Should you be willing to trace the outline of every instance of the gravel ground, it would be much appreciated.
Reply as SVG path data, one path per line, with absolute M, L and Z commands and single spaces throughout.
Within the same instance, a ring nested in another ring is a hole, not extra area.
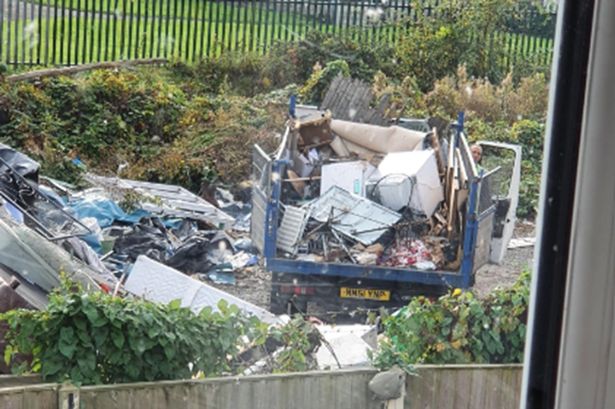
M 477 271 L 474 290 L 479 297 L 484 297 L 497 287 L 512 286 L 521 272 L 532 267 L 534 247 L 523 247 L 525 248 L 509 249 L 501 265 L 494 265 L 488 264 Z M 271 274 L 265 271 L 263 267 L 255 266 L 246 269 L 236 274 L 236 285 L 213 285 L 247 301 L 267 309 L 269 308 L 271 278 Z M 533 224 L 526 222 L 521 222 L 516 226 L 514 237 L 533 237 L 535 228 Z
M 501 265 L 486 265 L 479 269 L 476 274 L 475 281 L 474 290 L 478 297 L 483 298 L 497 287 L 507 287 L 513 285 L 521 272 L 532 267 L 534 247 L 524 247 L 526 248 L 509 249 Z
M 253 266 L 245 269 L 236 273 L 236 285 L 223 285 L 211 284 L 218 288 L 234 295 L 244 300 L 269 310 L 270 296 L 271 273 L 267 272 L 262 266 Z
M 521 272 L 527 269 L 531 269 L 533 265 L 534 246 L 520 248 L 508 249 L 501 265 L 497 265 L 489 264 L 484 266 L 477 271 L 475 279 L 474 291 L 480 297 L 484 297 L 497 287 L 507 287 L 513 285 Z M 532 222 L 521 221 L 517 223 L 513 237 L 518 238 L 535 237 L 535 226 Z

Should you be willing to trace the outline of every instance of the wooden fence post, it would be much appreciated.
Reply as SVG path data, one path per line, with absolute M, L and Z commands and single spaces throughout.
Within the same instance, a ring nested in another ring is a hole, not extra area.
M 79 401 L 79 397 L 80 393 L 79 389 L 73 385 L 69 384 L 65 384 L 60 387 L 58 391 L 58 409 L 78 409 L 80 406 Z

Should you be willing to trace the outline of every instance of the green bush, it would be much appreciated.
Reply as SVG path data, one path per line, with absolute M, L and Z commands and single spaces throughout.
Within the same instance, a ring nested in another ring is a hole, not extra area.
M 87 293 L 80 288 L 65 281 L 62 288 L 51 294 L 47 311 L 16 310 L 3 314 L 0 319 L 8 323 L 9 329 L 6 338 L 8 345 L 4 356 L 8 363 L 13 355 L 19 353 L 32 354 L 33 360 L 29 369 L 26 363 L 16 370 L 40 372 L 45 380 L 60 382 L 67 380 L 77 384 L 96 384 L 190 378 L 198 374 L 209 376 L 231 373 L 237 369 L 235 359 L 237 355 L 241 337 L 259 329 L 256 321 L 242 316 L 237 307 L 220 303 L 218 313 L 206 308 L 198 314 L 179 306 L 179 302 L 162 305 L 134 299 L 123 299 L 99 292 Z
M 468 121 L 479 120 L 489 123 L 506 122 L 510 124 L 523 119 L 543 121 L 546 115 L 548 96 L 548 87 L 546 79 L 543 75 L 537 74 L 522 79 L 516 86 L 512 79 L 512 73 L 508 74 L 501 82 L 494 84 L 484 79 L 470 78 L 465 66 L 459 66 L 455 76 L 447 76 L 435 82 L 433 89 L 423 96 L 424 101 L 423 105 L 429 108 L 430 113 L 447 117 L 453 117 L 461 110 L 465 110 Z
M 430 15 L 417 14 L 418 20 L 403 24 L 402 36 L 396 48 L 397 77 L 412 76 L 416 78 L 423 91 L 428 91 L 434 82 L 454 73 L 459 65 L 466 64 L 471 75 L 480 78 L 487 78 L 494 82 L 500 81 L 506 73 L 501 63 L 504 50 L 504 40 L 501 35 L 489 39 L 486 35 L 504 29 L 504 18 L 508 15 L 513 4 L 512 0 L 475 0 L 470 4 L 463 2 L 441 2 Z M 421 2 L 415 2 L 414 7 L 421 8 Z M 489 46 L 485 46 L 486 41 L 490 42 Z
M 483 300 L 476 298 L 472 292 L 463 292 L 456 290 L 434 301 L 424 297 L 416 297 L 396 314 L 383 320 L 384 338 L 379 345 L 379 351 L 372 358 L 374 365 L 383 370 L 395 365 L 408 369 L 416 364 L 515 363 L 522 362 L 523 357 L 526 328 L 530 276 L 528 272 L 524 272 L 512 288 L 496 290 Z
M 311 370 L 316 369 L 316 363 L 311 355 L 320 343 L 320 336 L 318 330 L 302 316 L 297 315 L 284 326 L 272 328 L 270 332 L 271 337 L 284 347 L 280 351 L 273 359 L 271 371 L 275 373 L 296 372 Z
M 538 201 L 540 190 L 540 182 L 543 151 L 544 129 L 544 125 L 535 121 L 527 120 L 523 120 L 515 123 L 511 130 L 512 140 L 518 143 L 522 146 L 522 183 L 517 214 L 523 217 L 532 217 L 536 215 L 538 207 Z
M 95 71 L 78 76 L 53 78 L 36 83 L 0 84 L 0 141 L 23 151 L 41 163 L 45 174 L 79 184 L 81 169 L 71 165 L 71 159 L 80 158 L 92 172 L 113 173 L 122 165 L 124 177 L 139 178 L 157 182 L 179 184 L 198 193 L 203 183 L 216 179 L 225 183 L 236 183 L 249 177 L 252 144 L 257 141 L 267 144 L 273 133 L 283 126 L 285 107 L 279 105 L 281 100 L 262 95 L 251 98 L 229 94 L 211 94 L 197 74 L 198 66 L 180 66 L 176 64 L 166 68 L 108 71 Z M 234 74 L 229 78 L 241 77 Z
M 342 60 L 347 63 L 352 77 L 361 79 L 369 82 L 378 71 L 382 71 L 389 75 L 393 75 L 396 67 L 395 54 L 393 44 L 381 43 L 371 44 L 353 39 L 353 35 L 343 36 L 312 30 L 306 34 L 305 38 L 295 43 L 281 44 L 272 50 L 273 56 L 285 55 L 290 57 L 291 64 L 286 68 L 294 72 L 299 84 L 307 81 L 317 63 L 324 67 L 331 61 Z
M 314 66 L 313 73 L 299 92 L 303 103 L 318 105 L 324 98 L 325 94 L 334 78 L 339 74 L 347 78 L 350 74 L 350 70 L 348 64 L 343 60 L 336 60 L 327 63 L 323 69 L 318 63 Z

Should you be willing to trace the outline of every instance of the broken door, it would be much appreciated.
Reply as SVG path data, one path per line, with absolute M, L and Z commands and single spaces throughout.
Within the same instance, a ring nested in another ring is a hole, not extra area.
M 505 256 L 508 243 L 512 237 L 515 228 L 521 173 L 521 146 L 494 142 L 480 142 L 482 149 L 482 159 L 480 165 L 486 173 L 490 174 L 488 186 L 490 198 L 495 208 L 489 259 L 492 263 L 500 264 Z

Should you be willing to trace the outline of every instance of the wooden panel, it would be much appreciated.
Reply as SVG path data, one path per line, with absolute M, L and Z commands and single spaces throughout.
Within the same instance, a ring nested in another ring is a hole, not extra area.
M 57 391 L 58 387 L 54 384 L 42 384 L 40 385 L 19 387 L 5 388 L 0 389 L 0 408 L 5 409 L 57 409 Z
M 520 400 L 522 369 L 521 365 L 489 365 L 475 366 L 425 366 L 417 368 L 418 376 L 407 377 L 407 395 L 405 401 L 405 408 L 410 409 L 466 409 L 483 408 L 516 409 L 519 405 Z
M 178 407 L 192 409 L 317 409 L 329 407 L 355 409 L 374 409 L 380 407 L 378 402 L 374 401 L 367 386 L 375 370 L 354 370 L 208 379 L 204 380 L 172 381 L 84 387 L 80 389 L 61 388 L 51 384 L 31 385 L 0 389 L 0 409 L 58 409 L 59 395 L 64 396 L 69 392 L 79 393 L 81 409 L 170 409 Z M 462 366 L 417 366 L 417 376 L 407 377 L 407 394 L 404 405 L 408 409 L 466 409 L 483 408 L 516 409 L 519 403 L 522 369 L 520 365 L 491 365 L 475 366 L 466 365 Z

